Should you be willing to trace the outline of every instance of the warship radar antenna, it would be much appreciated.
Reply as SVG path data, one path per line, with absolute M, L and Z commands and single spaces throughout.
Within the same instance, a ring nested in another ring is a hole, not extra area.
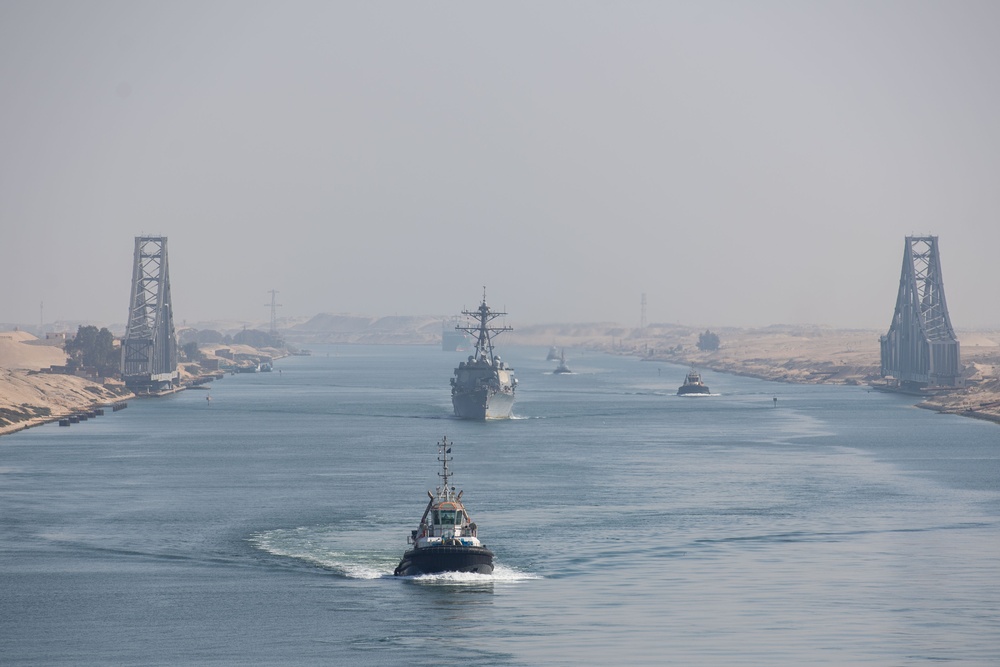
M 514 330 L 509 326 L 490 326 L 490 322 L 499 317 L 508 315 L 503 311 L 494 311 L 489 308 L 486 298 L 486 287 L 483 286 L 483 298 L 479 307 L 474 311 L 463 309 L 462 314 L 478 320 L 477 324 L 464 326 L 460 325 L 456 326 L 456 330 L 461 330 L 475 337 L 475 357 L 478 361 L 484 354 L 487 362 L 491 365 L 495 364 L 492 339 L 494 335 L 504 332 Z

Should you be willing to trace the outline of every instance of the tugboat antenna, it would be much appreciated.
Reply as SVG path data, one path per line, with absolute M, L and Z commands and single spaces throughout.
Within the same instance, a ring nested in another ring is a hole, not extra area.
M 446 496 L 450 495 L 449 492 L 449 478 L 452 473 L 449 469 L 448 464 L 451 459 L 448 455 L 451 453 L 451 447 L 453 443 L 448 443 L 446 436 L 443 436 L 442 441 L 438 443 L 439 452 L 439 456 L 438 460 L 442 462 L 443 466 L 443 472 L 439 472 L 438 476 L 443 478 L 443 486 Z

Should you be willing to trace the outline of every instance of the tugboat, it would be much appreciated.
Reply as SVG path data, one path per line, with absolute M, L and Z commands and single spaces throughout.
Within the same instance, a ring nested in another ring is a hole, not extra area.
M 710 394 L 710 390 L 708 386 L 703 383 L 699 373 L 692 369 L 687 375 L 684 382 L 677 391 L 677 395 L 706 394 Z
M 421 518 L 419 527 L 411 532 L 406 542 L 414 546 L 405 552 L 394 572 L 394 576 L 409 576 L 450 572 L 493 574 L 493 553 L 482 544 L 477 536 L 477 526 L 470 518 L 461 500 L 463 492 L 455 493 L 455 487 L 450 486 L 449 480 L 452 474 L 448 466 L 452 444 L 444 436 L 438 444 L 438 460 L 443 464 L 443 471 L 437 474 L 443 481 L 434 494 L 428 493 L 430 500 Z
M 566 366 L 564 352 L 564 348 L 560 354 L 558 358 L 560 363 L 557 367 L 553 372 L 553 374 L 558 374 L 571 373 L 572 371 Z
M 508 313 L 492 311 L 487 304 L 484 286 L 482 303 L 476 311 L 462 310 L 464 315 L 477 318 L 478 322 L 474 325 L 466 326 L 457 325 L 456 329 L 470 334 L 475 340 L 474 354 L 456 368 L 451 383 L 454 414 L 459 418 L 481 420 L 510 418 L 513 405 L 517 380 L 512 369 L 494 353 L 492 338 L 495 334 L 513 330 L 510 326 L 494 327 L 489 324 L 492 320 Z

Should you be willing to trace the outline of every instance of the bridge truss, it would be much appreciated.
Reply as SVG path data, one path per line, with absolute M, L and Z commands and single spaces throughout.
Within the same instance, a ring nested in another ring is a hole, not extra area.
M 169 284 L 166 237 L 139 236 L 135 238 L 135 244 L 129 318 L 122 346 L 122 374 L 127 387 L 137 393 L 155 393 L 168 390 L 179 382 L 177 341 L 174 326 Z
M 880 338 L 882 376 L 894 379 L 899 386 L 909 388 L 958 387 L 963 385 L 959 343 L 952 327 L 946 305 L 937 236 L 932 236 L 906 237 L 899 289 L 894 314 L 888 333 Z

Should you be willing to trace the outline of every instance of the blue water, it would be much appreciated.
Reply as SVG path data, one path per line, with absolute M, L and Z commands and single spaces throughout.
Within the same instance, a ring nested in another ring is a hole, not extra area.
M 570 357 L 571 375 L 552 375 L 545 348 L 503 349 L 520 380 L 514 420 L 479 424 L 452 419 L 447 378 L 460 356 L 429 347 L 336 346 L 278 361 L 274 373 L 229 376 L 205 390 L 130 402 L 128 409 L 68 428 L 47 425 L 0 438 L 0 665 L 441 665 L 827 665 L 1000 664 L 1000 429 L 997 425 L 915 409 L 909 399 L 850 387 L 785 385 L 704 372 L 714 397 L 675 397 L 687 369 L 592 352 Z M 436 443 L 443 435 L 454 441 L 455 480 L 486 544 L 497 554 L 497 573 L 397 579 L 390 576 L 437 480 Z

